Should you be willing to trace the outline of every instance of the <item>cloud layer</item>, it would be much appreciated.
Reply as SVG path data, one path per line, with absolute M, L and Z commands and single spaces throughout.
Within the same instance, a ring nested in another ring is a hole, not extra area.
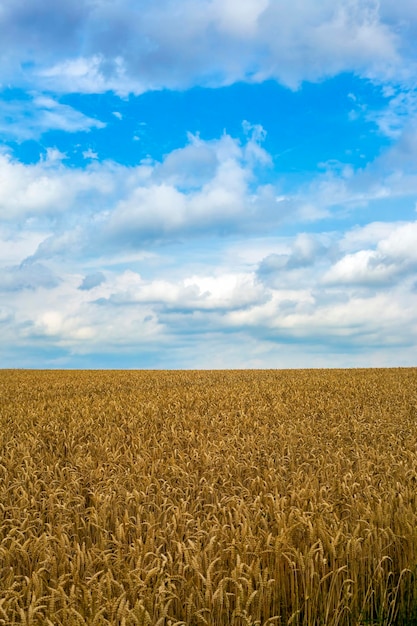
M 261 81 L 272 78 L 294 88 L 303 80 L 319 80 L 343 72 L 356 72 L 364 76 L 379 79 L 409 77 L 415 70 L 414 38 L 417 28 L 417 19 L 412 3 L 406 1 L 376 0 L 297 0 L 290 5 L 284 0 L 187 0 L 133 3 L 128 0 L 103 1 L 81 0 L 76 3 L 63 0 L 58 4 L 49 0 L 30 2 L 5 0 L 0 15 L 0 33 L 4 52 L 0 59 L 3 75 L 22 83 L 29 82 L 65 92 L 97 93 L 112 90 L 124 94 L 164 88 L 185 88 L 197 84 L 219 86 L 241 80 Z

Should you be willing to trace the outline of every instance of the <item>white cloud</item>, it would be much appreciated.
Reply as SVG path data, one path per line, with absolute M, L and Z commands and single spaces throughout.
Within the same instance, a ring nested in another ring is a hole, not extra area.
M 54 149 L 47 150 L 47 158 L 33 165 L 26 165 L 6 155 L 0 155 L 0 208 L 2 221 L 18 222 L 29 217 L 39 217 L 45 215 L 52 217 L 63 213 L 70 208 L 74 208 L 82 196 L 89 199 L 90 210 L 94 207 L 98 200 L 104 196 L 112 197 L 119 169 L 111 164 L 104 164 L 97 168 L 93 165 L 85 170 L 65 167 L 62 161 L 63 155 Z
M 47 89 L 69 93 L 73 92 L 86 93 L 101 93 L 107 91 L 113 91 L 120 95 L 125 96 L 130 93 L 140 94 L 153 88 L 153 83 L 144 83 L 127 73 L 125 60 L 120 56 L 110 59 L 105 58 L 102 54 L 95 54 L 90 57 L 79 57 L 62 61 L 38 72 L 34 79 Z
M 65 184 L 65 171 L 59 176 L 49 172 L 40 164 L 36 166 L 26 166 L 20 163 L 12 162 L 9 158 L 0 156 L 0 171 L 3 184 L 0 189 L 0 204 L 3 219 L 13 219 L 28 212 L 34 214 L 45 211 L 58 211 L 68 206 L 70 195 Z
M 105 127 L 104 123 L 99 120 L 88 117 L 70 106 L 61 103 L 49 96 L 37 95 L 29 99 L 10 100 L 1 102 L 0 113 L 0 134 L 7 138 L 15 138 L 21 141 L 40 137 L 42 133 L 53 130 L 59 130 L 71 133 L 81 131 L 87 132 L 94 128 L 100 129 Z
M 300 233 L 291 241 L 291 245 L 280 251 L 275 251 L 265 256 L 259 264 L 257 274 L 260 281 L 271 288 L 278 289 L 287 289 L 296 284 L 302 289 L 314 284 L 321 272 L 323 267 L 327 268 L 335 253 L 335 245 L 330 237 L 325 235 L 313 235 L 305 233 Z
M 343 251 L 348 251 L 355 252 L 362 249 L 376 246 L 378 242 L 389 237 L 390 233 L 402 224 L 398 222 L 372 222 L 361 227 L 357 226 L 346 232 L 340 242 L 340 249 Z
M 362 250 L 352 254 L 346 255 L 334 265 L 324 277 L 325 283 L 332 284 L 346 284 L 385 285 L 394 278 L 398 270 L 395 266 L 390 265 L 386 263 L 384 258 L 378 252 L 371 250 Z
M 84 159 L 91 159 L 95 160 L 98 159 L 98 153 L 89 148 L 88 150 L 82 152 Z
M 396 38 L 395 29 L 382 22 L 376 3 L 367 1 L 331 2 L 319 2 L 296 0 L 289 9 L 281 2 L 271 3 L 268 11 L 263 14 L 263 36 L 270 45 L 269 65 L 264 64 L 260 71 L 262 79 L 274 77 L 288 85 L 295 87 L 303 80 L 318 80 L 345 71 L 355 71 L 364 76 L 392 76 L 394 67 L 398 66 L 399 60 L 396 48 Z
M 400 9 L 390 0 L 320 0 L 295 0 L 289 4 L 286 0 L 187 0 L 135 3 L 130 0 L 116 0 L 111 3 L 82 0 L 75 6 L 67 0 L 56 4 L 46 0 L 38 5 L 7 2 L 0 17 L 0 34 L 6 54 L 0 55 L 0 71 L 6 80 L 23 83 L 27 81 L 69 92 L 97 93 L 112 90 L 123 95 L 161 88 L 183 88 L 194 84 L 223 85 L 239 80 L 263 80 L 271 77 L 294 88 L 304 80 L 319 80 L 343 71 L 351 71 L 367 77 L 397 81 L 410 79 L 415 72 L 414 35 L 417 28 L 416 13 L 403 1 Z
M 35 253 L 36 250 L 41 243 L 50 233 L 43 231 L 32 230 L 29 228 L 21 229 L 16 232 L 0 226 L 0 265 L 8 266 L 13 265 L 18 265 L 28 257 Z
M 215 21 L 218 25 L 219 30 L 234 36 L 251 37 L 255 36 L 259 26 L 259 18 L 269 5 L 269 0 L 213 0 L 211 6 L 212 13 Z
M 364 249 L 344 256 L 324 275 L 324 282 L 330 284 L 345 284 L 375 286 L 381 285 L 385 286 L 410 274 L 414 276 L 417 269 L 417 222 L 396 225 L 387 236 L 379 240 L 375 249 Z
M 55 163 L 60 162 L 67 158 L 67 155 L 56 148 L 48 147 L 46 150 L 46 155 L 44 160 L 49 163 Z
M 60 345 L 69 347 L 78 343 L 82 344 L 83 342 L 94 341 L 97 332 L 93 325 L 89 325 L 81 315 L 77 314 L 69 314 L 63 311 L 61 306 L 61 309 L 56 309 L 46 310 L 40 313 L 32 321 L 31 330 L 25 329 L 24 334 L 27 338 L 31 335 L 55 341 Z
M 126 271 L 113 279 L 109 279 L 101 290 L 96 290 L 95 297 L 100 296 L 110 304 L 127 304 L 132 303 L 153 305 L 160 312 L 179 311 L 187 314 L 198 311 L 227 311 L 249 307 L 262 301 L 268 297 L 264 287 L 257 282 L 254 274 L 231 272 L 222 272 L 217 275 L 191 275 L 177 282 L 161 279 L 146 281 L 138 274 L 131 271 Z

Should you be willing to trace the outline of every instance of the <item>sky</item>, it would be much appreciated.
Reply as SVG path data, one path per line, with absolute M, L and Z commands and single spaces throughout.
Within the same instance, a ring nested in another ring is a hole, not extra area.
M 417 366 L 417 8 L 413 0 L 73 0 L 0 0 L 0 368 L 137 368 L 156 369 L 354 367 Z

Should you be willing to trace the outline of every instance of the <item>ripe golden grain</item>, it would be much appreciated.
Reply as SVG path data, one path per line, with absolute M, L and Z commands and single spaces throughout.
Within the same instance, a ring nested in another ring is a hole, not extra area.
M 177 372 L 0 371 L 0 625 L 111 626 L 220 626 L 417 624 L 417 369 L 384 370 Z

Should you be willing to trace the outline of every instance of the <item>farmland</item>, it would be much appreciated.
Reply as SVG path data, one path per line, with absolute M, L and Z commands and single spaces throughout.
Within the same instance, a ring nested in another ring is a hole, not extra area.
M 165 371 L 0 371 L 0 625 L 57 626 L 209 625 L 216 626 L 407 624 L 417 623 L 417 369 L 361 370 Z

